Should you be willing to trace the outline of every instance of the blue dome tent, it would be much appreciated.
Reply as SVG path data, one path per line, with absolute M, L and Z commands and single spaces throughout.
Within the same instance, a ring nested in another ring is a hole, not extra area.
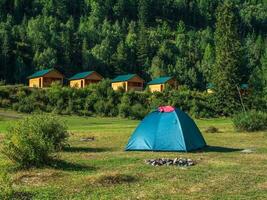
M 180 110 L 169 106 L 164 106 L 166 107 L 161 107 L 157 110 L 152 112 L 145 117 L 133 133 L 127 145 L 126 150 L 129 151 L 143 150 L 152 151 L 190 151 L 202 148 L 206 146 L 206 143 L 201 133 L 195 123 L 187 114 Z

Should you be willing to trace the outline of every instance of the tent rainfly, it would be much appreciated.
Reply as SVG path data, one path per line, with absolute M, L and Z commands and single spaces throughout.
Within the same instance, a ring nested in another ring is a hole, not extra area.
M 176 108 L 169 106 L 165 106 L 163 107 L 159 107 L 158 110 L 152 112 L 146 116 L 136 129 L 132 135 L 126 147 L 126 151 L 133 151 L 137 150 L 150 151 L 190 151 L 202 148 L 206 146 L 206 143 L 201 133 L 198 128 L 194 122 L 187 114 L 180 110 Z

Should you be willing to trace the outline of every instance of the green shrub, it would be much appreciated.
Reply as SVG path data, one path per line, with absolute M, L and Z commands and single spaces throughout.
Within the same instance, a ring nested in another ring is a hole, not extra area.
M 24 113 L 49 112 L 60 114 L 71 114 L 93 116 L 120 116 L 130 118 L 142 118 L 142 115 L 131 108 L 136 105 L 136 107 L 142 105 L 142 111 L 147 110 L 152 110 L 160 106 L 169 105 L 174 106 L 184 111 L 197 118 L 206 118 L 222 116 L 228 116 L 239 111 L 241 107 L 238 98 L 235 102 L 222 106 L 215 94 L 207 94 L 206 92 L 194 91 L 185 86 L 179 86 L 178 90 L 167 89 L 162 92 L 158 92 L 152 93 L 147 91 L 141 92 L 134 92 L 114 91 L 111 87 L 111 82 L 108 80 L 104 80 L 97 84 L 92 84 L 82 89 L 78 89 L 60 86 L 56 84 L 49 88 L 45 89 L 40 89 L 17 86 L 0 86 L 0 107 L 5 108 L 10 108 Z M 267 112 L 266 99 L 266 95 L 262 94 L 261 96 L 252 94 L 243 97 L 243 101 L 246 108 L 264 111 Z
M 8 174 L 6 170 L 2 169 L 1 168 L 0 175 L 0 199 L 5 200 L 13 199 L 11 198 L 13 197 L 15 192 L 13 187 L 12 184 L 13 184 L 11 178 Z
M 108 116 L 109 110 L 110 110 L 110 106 L 106 101 L 102 100 L 98 100 L 94 105 L 94 109 L 96 113 L 97 114 L 101 116 Z
M 159 92 L 154 92 L 153 94 L 152 92 L 149 98 L 149 101 L 150 109 L 154 109 L 160 107 L 158 106 L 166 105 L 166 100 L 167 100 L 164 95 L 163 93 Z
M 129 105 L 125 103 L 121 103 L 119 106 L 119 115 L 122 117 L 126 118 L 130 116 L 131 109 L 131 105 L 130 107 Z
M 239 131 L 249 131 L 247 132 L 266 130 L 267 128 L 267 113 L 256 111 L 249 111 L 251 112 L 242 113 L 238 114 L 233 117 L 233 121 L 235 128 Z
M 4 141 L 4 146 L 1 152 L 8 157 L 12 161 L 22 167 L 26 167 L 39 166 L 46 164 L 51 160 L 52 154 L 60 150 L 65 146 L 68 135 L 65 124 L 56 117 L 51 115 L 46 115 L 43 114 L 39 115 L 33 115 L 19 121 L 12 126 L 8 129 L 8 133 Z
M 140 104 L 136 104 L 131 107 L 131 111 L 130 115 L 132 119 L 139 119 L 139 120 L 144 118 L 148 112 L 146 108 L 142 105 Z

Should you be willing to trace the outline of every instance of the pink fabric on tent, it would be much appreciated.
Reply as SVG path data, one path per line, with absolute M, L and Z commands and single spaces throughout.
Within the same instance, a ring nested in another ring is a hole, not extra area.
M 176 109 L 174 107 L 170 106 L 160 106 L 158 109 L 159 112 L 172 112 Z

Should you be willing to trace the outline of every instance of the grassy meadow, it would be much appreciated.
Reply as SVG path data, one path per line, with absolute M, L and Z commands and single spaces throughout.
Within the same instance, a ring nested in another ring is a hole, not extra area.
M 69 116 L 61 116 L 66 122 L 71 133 L 69 141 L 70 147 L 59 154 L 59 160 L 50 166 L 39 169 L 22 170 L 12 169 L 10 173 L 14 182 L 14 186 L 18 192 L 18 199 L 37 199 L 41 200 L 50 199 L 108 199 L 143 199 L 215 199 L 267 199 L 267 132 L 247 133 L 238 133 L 234 130 L 230 119 L 225 118 L 208 120 L 196 120 L 197 123 L 210 147 L 200 151 L 191 153 L 155 152 L 125 152 L 124 149 L 129 137 L 140 121 L 116 118 L 100 118 Z M 144 163 L 145 159 L 159 158 L 166 157 L 170 158 L 179 157 L 191 158 L 197 160 L 197 165 L 192 167 L 184 168 L 169 166 L 153 167 Z M 8 125 L 22 117 L 24 115 L 6 111 L 0 111 L 0 146 Z M 219 127 L 220 133 L 205 133 L 205 129 L 210 126 Z M 7 159 L 0 155 L 0 168 L 11 165 Z M 246 154 L 240 151 L 247 148 L 254 149 L 253 153 Z M 80 141 L 85 137 L 94 137 L 95 141 Z

